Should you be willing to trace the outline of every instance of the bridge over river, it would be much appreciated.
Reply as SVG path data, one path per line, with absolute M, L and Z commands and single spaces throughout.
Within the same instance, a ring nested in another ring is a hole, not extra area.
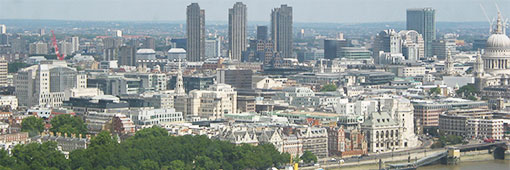
M 504 159 L 506 150 L 509 150 L 510 146 L 510 142 L 496 142 L 492 143 L 486 143 L 478 144 L 462 145 L 448 148 L 448 150 L 456 150 L 460 152 L 465 152 L 481 150 L 487 150 L 493 153 L 495 159 Z M 422 158 L 413 162 L 408 163 L 396 164 L 391 164 L 385 169 L 390 170 L 408 169 L 412 169 L 423 166 L 432 164 L 437 162 L 441 160 L 442 164 L 449 161 L 447 160 L 454 156 L 450 154 L 449 155 L 449 151 L 442 151 Z M 458 159 L 457 157 L 452 159 Z

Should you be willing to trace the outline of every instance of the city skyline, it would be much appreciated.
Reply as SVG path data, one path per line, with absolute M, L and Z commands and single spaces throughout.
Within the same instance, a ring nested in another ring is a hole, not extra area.
M 435 0 L 423 2 L 415 0 L 407 1 L 389 0 L 383 1 L 365 0 L 361 2 L 322 0 L 312 2 L 306 1 L 296 1 L 282 0 L 276 1 L 264 0 L 255 2 L 251 1 L 240 1 L 248 5 L 248 21 L 268 21 L 271 9 L 282 4 L 287 4 L 294 7 L 295 15 L 295 22 L 342 23 L 361 23 L 405 21 L 405 16 L 401 15 L 409 8 L 419 8 L 430 7 L 436 9 L 437 15 L 437 21 L 443 22 L 448 21 L 468 22 L 479 21 L 487 21 L 479 4 L 484 6 L 486 11 L 496 11 L 495 1 L 471 0 L 464 1 L 456 0 L 441 1 Z M 52 0 L 41 2 L 32 0 L 14 1 L 9 0 L 0 7 L 0 19 L 39 19 L 62 20 L 105 21 L 185 21 L 185 7 L 192 2 L 198 2 L 204 10 L 210 11 L 206 17 L 207 21 L 228 22 L 228 8 L 237 1 L 233 0 L 208 1 L 202 0 L 190 1 L 186 0 L 172 1 L 151 0 L 142 2 L 128 0 L 119 5 L 120 1 L 114 0 L 101 1 L 93 0 L 89 1 L 79 0 L 71 2 L 59 0 Z M 510 5 L 510 2 L 499 2 L 503 16 L 510 16 L 510 11 L 504 7 Z M 488 14 L 490 18 L 496 17 L 489 12 Z M 36 10 L 31 8 L 37 6 Z

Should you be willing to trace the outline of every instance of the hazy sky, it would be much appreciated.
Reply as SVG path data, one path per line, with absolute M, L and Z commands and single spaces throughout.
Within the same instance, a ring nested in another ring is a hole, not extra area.
M 432 7 L 436 9 L 436 17 L 438 21 L 487 21 L 480 7 L 482 3 L 491 19 L 496 15 L 495 2 L 499 4 L 503 14 L 510 17 L 510 0 L 390 0 L 243 0 L 248 8 L 248 21 L 269 21 L 270 10 L 282 4 L 287 4 L 293 7 L 295 22 L 318 22 L 341 23 L 377 22 L 396 21 L 405 21 L 405 12 L 407 8 Z M 227 21 L 228 8 L 232 7 L 236 0 L 116 0 L 0 0 L 0 19 L 43 19 L 76 20 L 115 21 L 185 21 L 186 6 L 192 2 L 197 2 L 206 12 L 206 21 Z

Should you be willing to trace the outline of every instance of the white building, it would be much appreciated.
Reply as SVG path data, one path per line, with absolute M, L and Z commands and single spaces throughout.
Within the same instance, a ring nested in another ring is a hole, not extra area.
M 283 86 L 284 85 L 282 81 L 276 81 L 275 79 L 264 76 L 253 76 L 252 79 L 252 88 L 257 89 L 281 89 Z
M 232 114 L 237 112 L 237 92 L 230 85 L 224 84 L 215 84 L 210 86 L 208 90 L 192 90 L 189 94 L 189 99 L 187 102 L 189 109 L 187 109 L 187 115 L 212 120 L 223 118 L 223 114 Z
M 136 125 L 144 127 L 151 127 L 154 125 L 163 125 L 180 122 L 183 122 L 184 120 L 182 112 L 176 112 L 174 108 L 166 109 L 143 108 L 138 108 L 140 109 L 133 109 L 127 110 L 123 112 L 124 114 L 128 115 L 135 124 Z
M 156 58 L 156 52 L 152 49 L 139 49 L 139 51 L 138 49 L 136 53 L 135 57 L 136 55 L 136 60 L 155 60 Z
M 61 105 L 65 96 L 64 92 L 66 89 L 77 88 L 86 88 L 87 84 L 87 79 L 85 74 L 81 74 L 76 71 L 76 69 L 62 65 L 66 63 L 55 62 L 54 64 L 41 64 L 32 66 L 19 70 L 14 80 L 15 90 L 15 94 L 19 101 L 19 105 L 31 107 L 32 106 L 44 106 L 57 107 Z
M 348 100 L 342 100 L 336 105 L 335 109 L 336 113 L 337 113 L 341 115 L 358 115 L 363 116 L 367 115 L 376 111 L 377 104 L 378 102 L 374 100 L 365 100 L 353 102 L 348 102 Z
M 65 95 L 65 99 L 67 100 L 72 97 L 76 97 L 91 96 L 89 97 L 104 95 L 104 94 L 100 89 L 94 88 L 71 88 L 73 89 L 68 89 L 64 90 Z
M 399 77 L 412 77 L 424 75 L 426 74 L 426 68 L 423 66 L 404 66 L 402 67 L 398 67 L 397 70 L 397 74 L 395 74 Z
M 18 98 L 17 100 L 16 96 L 0 96 L 0 106 L 2 107 L 6 106 L 10 106 L 12 110 L 13 109 L 17 109 L 18 105 Z
M 472 138 L 483 139 L 487 139 L 502 140 L 504 135 L 504 121 L 500 119 L 468 119 L 467 123 L 468 135 Z
M 171 48 L 168 52 L 168 59 L 171 61 L 175 61 L 179 59 L 184 60 L 185 60 L 187 55 L 186 50 L 185 50 L 182 48 Z

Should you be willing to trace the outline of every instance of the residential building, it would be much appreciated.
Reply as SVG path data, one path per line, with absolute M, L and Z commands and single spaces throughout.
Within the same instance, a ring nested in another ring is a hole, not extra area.
M 274 42 L 274 47 L 275 51 L 281 52 L 281 56 L 284 58 L 293 58 L 293 35 L 292 28 L 293 20 L 292 7 L 288 6 L 285 4 L 280 7 L 281 8 L 276 8 L 272 10 L 271 15 L 271 37 Z
M 246 28 L 247 26 L 247 10 L 246 5 L 241 2 L 236 2 L 233 7 L 229 9 L 229 24 L 228 29 L 229 45 L 229 49 L 231 57 L 231 60 L 237 61 L 241 61 L 241 56 L 242 52 L 246 50 L 247 44 Z
M 48 54 L 48 44 L 40 41 L 38 42 L 36 42 L 29 45 L 29 54 L 39 54 L 41 55 Z
M 191 3 L 187 8 L 187 27 L 186 25 L 187 33 L 187 49 L 186 47 L 187 55 L 187 61 L 192 62 L 203 61 L 205 58 L 205 33 L 206 35 L 205 28 L 205 10 L 201 9 L 198 3 Z
M 485 139 L 502 140 L 504 136 L 504 121 L 501 119 L 470 119 L 467 121 L 468 137 L 480 139 Z
M 118 63 L 121 67 L 123 65 L 130 66 L 135 66 L 136 64 L 136 48 L 132 46 L 121 46 L 119 49 Z

